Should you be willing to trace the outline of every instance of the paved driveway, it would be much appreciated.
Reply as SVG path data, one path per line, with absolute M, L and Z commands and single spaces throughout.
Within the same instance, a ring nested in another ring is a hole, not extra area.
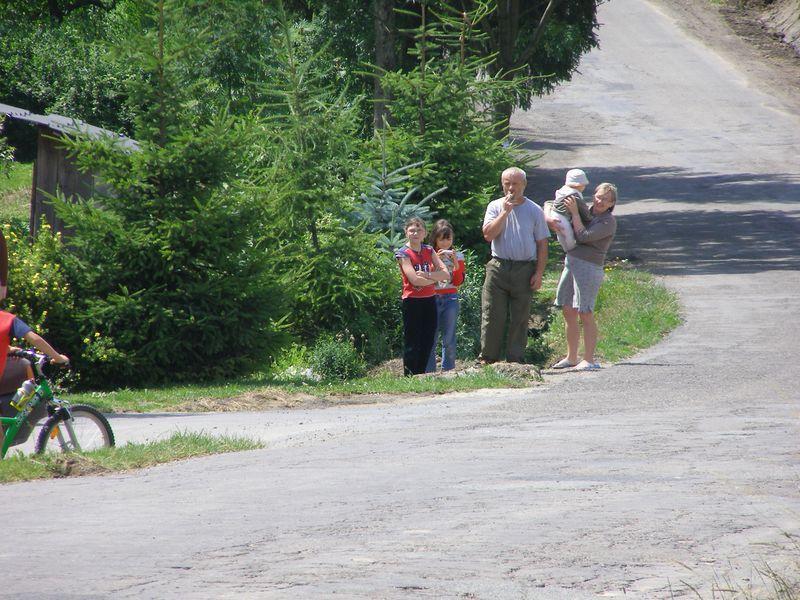
M 515 131 L 535 150 L 548 151 L 530 185 L 538 200 L 550 194 L 568 167 L 585 167 L 593 181 L 612 180 L 621 187 L 619 254 L 640 259 L 682 297 L 686 322 L 661 345 L 600 372 L 553 378 L 547 386 L 526 391 L 475 393 L 392 405 L 208 417 L 114 418 L 120 438 L 161 434 L 158 428 L 215 427 L 265 436 L 266 450 L 190 461 L 128 474 L 3 486 L 0 495 L 10 522 L 0 561 L 27 575 L 24 581 L 3 582 L 1 597 L 314 598 L 495 598 L 695 597 L 688 583 L 710 598 L 713 581 L 729 579 L 744 586 L 764 560 L 781 571 L 798 558 L 782 535 L 799 532 L 798 394 L 796 390 L 800 302 L 800 163 L 800 120 L 736 59 L 716 53 L 680 28 L 674 18 L 644 0 L 616 0 L 601 6 L 602 48 L 586 57 L 574 82 L 514 120 Z

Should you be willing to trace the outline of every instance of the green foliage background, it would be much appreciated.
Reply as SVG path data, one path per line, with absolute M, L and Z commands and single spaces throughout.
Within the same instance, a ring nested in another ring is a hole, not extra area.
M 0 15 L 0 101 L 42 113 L 56 112 L 127 134 L 140 142 L 140 152 L 125 153 L 108 141 L 77 139 L 67 144 L 78 163 L 99 177 L 96 196 L 74 203 L 52 198 L 71 235 L 65 244 L 45 229 L 30 245 L 22 223 L 6 229 L 11 255 L 10 306 L 76 360 L 84 387 L 109 387 L 214 377 L 266 368 L 290 339 L 312 349 L 318 340 L 346 339 L 369 364 L 397 355 L 400 349 L 399 271 L 386 242 L 392 231 L 376 229 L 363 196 L 369 191 L 369 172 L 408 168 L 411 204 L 441 189 L 430 208 L 455 226 L 456 244 L 468 253 L 468 277 L 463 287 L 459 355 L 472 358 L 478 350 L 482 261 L 487 251 L 480 229 L 486 203 L 499 193 L 499 173 L 510 164 L 524 165 L 512 145 L 499 138 L 488 107 L 499 99 L 519 103 L 534 86 L 531 80 L 510 81 L 495 75 L 477 30 L 459 33 L 476 36 L 462 54 L 455 44 L 461 21 L 432 13 L 424 29 L 416 5 L 398 15 L 400 65 L 380 76 L 391 97 L 387 126 L 378 136 L 372 129 L 371 8 L 364 2 L 221 0 L 217 2 L 125 0 L 48 17 L 47 3 L 14 1 L 14 9 Z M 546 42 L 548 57 L 585 30 L 563 25 L 562 14 Z M 15 124 L 8 133 L 18 159 L 33 156 L 30 132 Z

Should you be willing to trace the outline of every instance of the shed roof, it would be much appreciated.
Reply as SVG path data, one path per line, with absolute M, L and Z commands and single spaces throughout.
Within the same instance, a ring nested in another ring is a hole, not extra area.
M 68 134 L 83 134 L 93 139 L 112 138 L 118 141 L 122 148 L 130 150 L 139 150 L 139 145 L 137 141 L 117 133 L 91 125 L 80 120 L 56 114 L 40 115 L 18 107 L 0 103 L 0 114 L 5 114 L 11 118 L 45 126 L 56 131 Z

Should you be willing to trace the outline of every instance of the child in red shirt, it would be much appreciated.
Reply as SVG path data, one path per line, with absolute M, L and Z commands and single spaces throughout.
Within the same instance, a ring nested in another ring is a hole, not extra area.
M 406 244 L 394 252 L 403 278 L 402 305 L 404 340 L 403 358 L 404 374 L 409 375 L 424 373 L 429 359 L 437 326 L 437 310 L 434 286 L 436 282 L 442 282 L 450 280 L 450 274 L 431 246 L 422 243 L 426 234 L 426 229 L 423 221 L 415 216 L 405 222 Z

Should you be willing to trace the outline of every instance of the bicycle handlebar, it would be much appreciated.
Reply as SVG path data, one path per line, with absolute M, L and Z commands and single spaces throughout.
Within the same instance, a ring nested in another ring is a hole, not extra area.
M 69 366 L 69 363 L 51 363 L 49 357 L 46 355 L 32 350 L 18 349 L 16 350 L 9 350 L 6 355 L 28 360 L 36 369 L 41 376 L 44 376 L 44 369 L 46 366 L 59 367 L 64 368 Z

